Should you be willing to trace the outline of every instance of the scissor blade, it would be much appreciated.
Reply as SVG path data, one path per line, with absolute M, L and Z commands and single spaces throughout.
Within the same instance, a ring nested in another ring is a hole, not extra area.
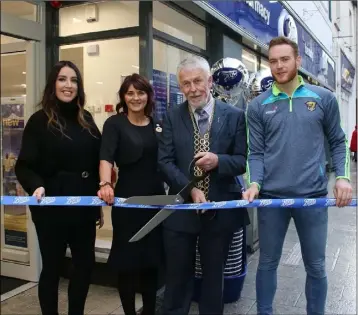
M 183 199 L 178 195 L 154 195 L 152 196 L 137 196 L 131 197 L 126 199 L 124 203 L 131 204 L 149 205 L 158 206 L 163 206 L 171 204 L 183 203 Z
M 162 209 L 150 220 L 149 220 L 147 224 L 142 227 L 129 241 L 130 242 L 135 242 L 140 240 L 166 219 L 168 217 L 173 213 L 175 212 L 175 210 L 169 209 Z

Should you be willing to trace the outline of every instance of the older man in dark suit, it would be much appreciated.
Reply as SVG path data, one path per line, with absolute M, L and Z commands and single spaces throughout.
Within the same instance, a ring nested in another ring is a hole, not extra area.
M 211 94 L 212 78 L 208 62 L 200 57 L 190 57 L 179 64 L 177 74 L 180 88 L 188 101 L 168 111 L 164 120 L 162 134 L 159 138 L 159 167 L 166 177 L 166 181 L 170 188 L 169 194 L 176 194 L 191 180 L 188 167 L 193 158 L 199 158 L 194 169 L 197 174 L 203 171 L 209 173 L 208 177 L 191 190 L 190 196 L 193 203 L 202 203 L 208 201 L 220 201 L 241 199 L 241 186 L 236 182 L 236 177 L 245 173 L 247 147 L 245 115 L 244 111 L 214 99 Z M 193 291 L 196 246 L 198 241 L 203 277 L 199 307 L 200 314 L 223 314 L 223 275 L 225 263 L 233 233 L 249 221 L 246 209 L 228 209 L 219 211 L 177 211 L 164 221 L 164 238 L 166 257 L 167 273 L 163 315 L 183 315 L 188 314 Z

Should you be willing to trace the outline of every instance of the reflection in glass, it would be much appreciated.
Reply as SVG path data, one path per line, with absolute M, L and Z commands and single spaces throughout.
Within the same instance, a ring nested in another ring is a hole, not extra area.
M 116 112 L 105 112 L 105 105 L 111 105 L 114 110 L 119 100 L 117 94 L 124 77 L 133 73 L 139 73 L 139 40 L 137 36 L 132 38 L 128 38 L 108 40 L 70 45 L 60 47 L 60 59 L 70 60 L 76 64 L 82 73 L 86 98 L 86 108 L 92 115 L 99 129 L 101 130 L 106 119 Z M 104 225 L 101 229 L 97 229 L 96 248 L 109 249 L 111 245 L 112 240 L 111 207 L 103 207 L 104 213 Z M 89 50 L 94 52 L 89 54 Z
M 90 4 L 86 3 L 78 5 L 61 8 L 59 12 L 59 36 L 66 36 L 91 32 L 95 32 L 114 29 L 132 27 L 139 25 L 139 1 L 105 1 L 103 2 L 98 2 Z
M 268 60 L 267 60 L 263 58 L 261 58 L 260 70 L 265 69 L 270 69 L 269 63 Z
M 26 52 L 17 52 L 15 53 L 1 54 L 1 115 L 2 119 L 1 128 L 1 177 L 2 181 L 1 190 L 1 195 L 16 196 L 26 196 L 25 192 L 17 180 L 14 169 L 19 153 L 21 145 L 23 131 L 25 123 L 24 113 L 26 98 Z M 27 222 L 28 218 L 25 206 L 3 206 L 4 216 L 4 228 L 1 245 L 2 255 L 2 260 L 16 260 L 16 262 L 27 264 L 29 263 L 29 257 L 28 253 L 14 256 L 10 251 L 6 252 L 6 248 L 11 247 L 27 250 L 28 246 L 27 229 Z M 12 42 L 18 41 L 6 36 L 1 36 L 1 47 L 3 52 L 5 46 Z
M 242 62 L 244 63 L 248 70 L 250 74 L 257 71 L 258 70 L 257 67 L 258 63 L 257 60 L 257 56 L 253 54 L 248 51 L 243 49 L 242 52 Z
M 206 30 L 204 26 L 197 23 L 189 18 L 170 8 L 166 5 L 158 1 L 153 1 L 153 27 L 158 30 L 182 40 L 188 43 L 199 47 L 206 50 Z
M 26 1 L 1 1 L 1 12 L 18 17 L 24 19 L 33 21 L 37 21 L 37 6 L 34 4 L 30 3 Z
M 187 57 L 192 56 L 192 54 L 185 51 L 158 41 L 154 39 L 153 44 L 153 86 L 156 97 L 156 113 L 157 119 L 161 119 L 168 108 L 174 106 L 181 104 L 185 100 L 184 96 L 180 91 L 176 76 L 178 64 Z

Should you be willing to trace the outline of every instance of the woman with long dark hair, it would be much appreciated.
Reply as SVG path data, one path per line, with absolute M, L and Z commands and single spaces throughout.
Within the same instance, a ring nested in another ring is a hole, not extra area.
M 39 200 L 44 196 L 96 196 L 99 179 L 98 167 L 101 135 L 90 113 L 84 109 L 85 99 L 82 77 L 77 67 L 71 61 L 60 61 L 53 68 L 48 78 L 41 103 L 42 109 L 34 113 L 29 119 L 24 130 L 21 150 L 15 168 L 17 179 L 28 194 L 34 196 Z M 91 272 L 95 261 L 95 254 L 94 249 L 96 233 L 96 224 L 103 226 L 103 218 L 100 207 L 84 206 L 44 206 L 29 206 L 37 234 L 42 260 L 42 269 L 39 282 L 38 293 L 42 314 L 47 315 L 58 314 L 58 290 L 60 274 L 67 247 L 70 246 L 73 266 L 73 273 L 70 280 L 68 291 L 68 315 L 80 315 L 84 313 L 84 307 L 90 283 Z
M 117 114 L 107 119 L 103 127 L 102 142 L 100 156 L 100 175 L 101 181 L 98 196 L 108 203 L 113 204 L 114 196 L 119 197 L 144 196 L 165 194 L 164 187 L 157 170 L 157 143 L 156 134 L 161 132 L 161 127 L 152 120 L 152 113 L 154 105 L 153 90 L 147 79 L 137 74 L 126 77 L 119 90 L 120 101 L 117 107 Z M 127 241 L 158 211 L 154 210 L 129 208 L 112 208 L 113 242 L 108 262 L 118 274 L 118 289 L 125 315 L 135 315 L 135 296 L 136 292 L 142 293 L 143 305 L 142 315 L 155 315 L 155 310 L 158 270 L 160 266 L 162 255 L 162 246 L 161 227 L 157 228 L 141 240 L 132 244 Z M 118 168 L 118 180 L 114 188 L 111 183 L 111 171 L 115 163 Z

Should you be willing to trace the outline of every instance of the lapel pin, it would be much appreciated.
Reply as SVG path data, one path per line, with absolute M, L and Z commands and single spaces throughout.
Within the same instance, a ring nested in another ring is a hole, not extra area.
M 155 128 L 156 132 L 162 132 L 162 129 L 159 124 L 156 124 L 156 130 Z

